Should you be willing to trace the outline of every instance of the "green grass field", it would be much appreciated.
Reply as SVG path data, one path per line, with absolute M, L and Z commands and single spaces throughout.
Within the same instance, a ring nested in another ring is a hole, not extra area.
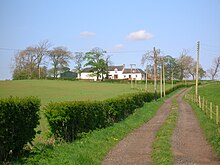
M 102 100 L 124 94 L 125 93 L 137 92 L 137 90 L 131 89 L 130 84 L 109 83 L 97 82 L 73 81 L 51 80 L 21 80 L 17 81 L 0 81 L 0 97 L 16 96 L 20 97 L 29 96 L 38 96 L 41 100 L 41 104 L 44 105 L 52 101 L 62 101 L 83 100 Z M 142 84 L 138 84 L 136 87 L 139 89 L 144 89 L 146 85 Z M 149 92 L 153 92 L 153 84 L 148 84 L 148 88 Z M 167 84 L 165 88 L 171 88 L 171 84 Z M 157 91 L 160 91 L 159 85 L 157 85 Z
M 213 84 L 208 84 L 204 86 L 201 86 L 199 89 L 199 94 L 201 97 L 204 96 L 206 100 L 207 99 L 210 103 L 210 101 L 214 103 L 215 105 L 219 105 L 220 107 L 220 83 L 211 83 Z
M 126 93 L 137 92 L 137 90 L 131 89 L 131 85 L 129 84 L 110 83 L 100 82 L 75 81 L 50 80 L 19 80 L 15 81 L 0 81 L 0 98 L 3 97 L 16 96 L 20 97 L 31 96 L 36 96 L 40 98 L 42 106 L 43 106 L 50 102 L 70 101 L 75 100 L 103 100 L 121 95 Z M 36 137 L 35 142 L 44 143 L 47 138 L 48 132 L 48 125 L 46 119 L 41 110 L 41 117 L 40 124 L 38 128 L 42 133 Z M 133 83 L 134 87 L 145 89 L 145 84 L 137 84 L 137 87 Z M 148 84 L 148 90 L 153 93 L 153 84 Z M 165 88 L 171 88 L 171 84 L 167 84 Z M 160 90 L 159 85 L 157 85 L 158 93 Z
M 38 96 L 41 100 L 42 106 L 52 101 L 60 101 L 83 100 L 102 100 L 120 95 L 120 94 L 134 92 L 136 91 L 131 90 L 129 84 L 121 84 L 99 83 L 91 82 L 77 81 L 73 81 L 39 80 L 21 80 L 19 81 L 0 81 L 0 97 L 15 96 L 23 97 L 26 96 Z

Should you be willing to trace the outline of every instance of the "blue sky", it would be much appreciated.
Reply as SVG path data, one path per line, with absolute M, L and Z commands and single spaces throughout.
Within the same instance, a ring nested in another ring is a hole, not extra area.
M 128 68 L 131 63 L 141 67 L 141 57 L 146 51 L 151 50 L 155 47 L 160 49 L 164 54 L 179 57 L 180 53 L 183 49 L 187 49 L 192 57 L 196 59 L 196 49 L 197 41 L 201 41 L 200 62 L 205 70 L 209 68 L 214 58 L 220 55 L 220 0 L 129 0 L 68 0 L 0 0 L 0 79 L 7 79 L 11 78 L 11 61 L 17 49 L 19 50 L 24 49 L 28 46 L 32 46 L 43 40 L 48 40 L 55 46 L 66 46 L 71 52 L 82 51 L 88 51 L 95 47 L 99 47 L 107 51 L 112 56 L 111 59 L 115 65 L 125 64 Z M 73 69 L 74 65 L 72 62 L 69 68 Z

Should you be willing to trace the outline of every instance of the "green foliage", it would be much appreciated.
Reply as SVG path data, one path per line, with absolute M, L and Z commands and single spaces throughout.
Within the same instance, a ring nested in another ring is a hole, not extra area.
M 7 98 L 4 98 L 0 99 L 0 161 L 5 161 L 9 159 L 11 157 L 17 156 L 21 151 L 23 147 L 26 143 L 31 141 L 35 136 L 36 132 L 34 129 L 36 128 L 39 123 L 39 118 L 40 100 L 35 97 L 17 98 L 19 97 L 11 97 Z
M 134 112 L 136 108 L 142 107 L 144 104 L 144 102 L 148 102 L 152 101 L 154 97 L 153 93 L 140 92 L 138 93 L 133 93 L 120 96 L 115 98 L 109 99 L 102 101 L 80 101 L 58 102 L 52 102 L 48 104 L 48 105 L 44 107 L 45 115 L 48 120 L 51 130 L 52 134 L 54 134 L 56 138 L 60 138 L 66 141 L 72 141 L 78 137 L 81 133 L 86 132 L 92 131 L 99 128 L 104 128 L 116 122 L 123 120 L 128 116 Z M 186 86 L 182 84 L 175 87 L 166 91 L 167 95 L 168 94 L 177 89 Z
M 176 125 L 178 114 L 177 109 L 177 105 L 176 99 L 173 103 L 171 112 L 165 122 L 161 127 L 157 133 L 156 136 L 156 138 L 153 144 L 152 159 L 153 157 L 153 164 L 157 165 L 161 165 L 161 164 L 165 165 L 166 164 L 168 165 L 173 164 L 173 160 L 170 141 L 171 137 Z
M 114 123 L 124 119 L 129 115 L 133 113 L 136 108 L 143 106 L 144 102 L 151 101 L 153 98 L 153 94 L 149 93 L 146 93 L 141 93 L 129 94 L 114 98 L 103 101 L 82 101 L 62 102 L 50 103 L 44 108 L 46 117 L 47 117 L 49 124 L 51 128 L 51 132 L 55 135 L 56 138 L 61 138 L 67 141 L 71 141 L 77 138 L 81 132 L 88 132 L 94 130 L 98 128 L 104 128 Z
M 100 48 L 96 47 L 97 48 L 93 48 L 90 52 L 87 52 L 83 58 L 87 60 L 87 64 L 86 62 L 85 66 L 91 66 L 95 76 L 97 77 L 97 80 L 99 80 L 100 75 L 102 80 L 104 79 L 104 75 L 105 75 L 109 72 L 107 71 L 108 63 L 108 58 L 106 59 L 104 58 L 104 54 L 107 52 L 105 51 Z
M 143 124 L 148 121 L 154 116 L 158 109 L 163 103 L 163 100 L 160 100 L 156 102 L 145 103 L 145 105 L 141 108 L 136 111 L 131 115 L 124 120 L 111 126 L 104 129 L 99 129 L 92 132 L 87 133 L 83 138 L 77 140 L 72 143 L 63 143 L 56 145 L 53 149 L 45 147 L 36 153 L 31 154 L 28 158 L 24 158 L 15 164 L 57 164 L 61 164 L 72 165 L 77 165 L 81 164 L 86 165 L 92 164 L 95 165 L 101 164 L 102 161 L 111 148 L 114 146 L 131 132 Z

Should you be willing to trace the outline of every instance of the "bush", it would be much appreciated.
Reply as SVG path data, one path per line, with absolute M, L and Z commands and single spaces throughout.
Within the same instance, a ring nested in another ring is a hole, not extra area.
M 7 98 L 4 98 L 0 99 L 0 161 L 6 161 L 11 157 L 17 156 L 21 151 L 24 145 L 28 142 L 29 142 L 35 137 L 36 131 L 34 130 L 39 123 L 39 116 L 40 100 L 35 97 L 17 98 L 19 97 L 11 97 Z
M 128 115 L 133 113 L 136 108 L 143 106 L 144 102 L 153 100 L 153 94 L 147 93 L 141 92 L 143 93 L 129 94 L 114 98 L 103 101 L 82 101 L 62 102 L 50 103 L 44 107 L 46 117 L 47 117 L 52 133 L 54 134 L 56 138 L 60 138 L 66 141 L 71 141 L 77 138 L 80 133 L 87 132 L 94 130 L 98 128 L 104 128 L 127 117 Z
M 55 135 L 55 138 L 59 139 L 60 138 L 66 141 L 72 141 L 77 138 L 80 134 L 84 132 L 88 132 L 100 128 L 104 128 L 116 122 L 118 122 L 124 119 L 135 111 L 135 109 L 143 106 L 145 102 L 150 102 L 155 98 L 153 93 L 140 92 L 138 93 L 126 94 L 118 97 L 109 99 L 102 101 L 83 101 L 61 102 L 56 102 L 50 103 L 44 107 L 45 115 L 48 120 L 51 129 L 51 133 Z M 177 89 L 186 86 L 182 84 L 170 89 L 165 92 L 168 94 Z M 159 92 L 156 96 L 159 97 Z

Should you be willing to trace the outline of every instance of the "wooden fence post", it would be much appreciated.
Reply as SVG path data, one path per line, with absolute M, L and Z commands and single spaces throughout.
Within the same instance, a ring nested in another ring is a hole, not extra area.
M 206 115 L 208 115 L 208 101 L 206 99 Z
M 210 117 L 212 120 L 212 102 L 210 102 Z
M 220 123 L 219 122 L 219 116 L 218 105 L 216 105 L 216 124 Z
M 199 95 L 199 107 L 201 110 L 201 97 Z
M 203 95 L 202 102 L 202 111 L 204 111 L 204 97 Z

